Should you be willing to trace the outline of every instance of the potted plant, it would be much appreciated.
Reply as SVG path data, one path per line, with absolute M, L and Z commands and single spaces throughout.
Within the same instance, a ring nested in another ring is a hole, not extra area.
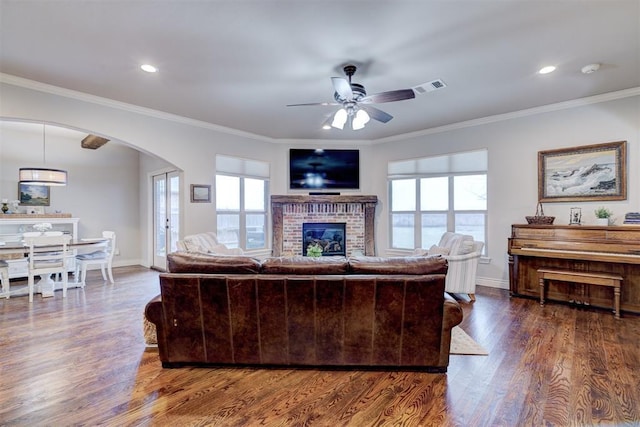
M 599 225 L 609 225 L 610 221 L 610 217 L 611 217 L 613 213 L 608 209 L 604 207 L 600 207 L 594 211 L 596 218 L 596 224 Z
M 307 247 L 307 256 L 312 257 L 321 257 L 322 255 L 323 249 L 319 244 L 315 243 L 316 244 L 312 244 Z

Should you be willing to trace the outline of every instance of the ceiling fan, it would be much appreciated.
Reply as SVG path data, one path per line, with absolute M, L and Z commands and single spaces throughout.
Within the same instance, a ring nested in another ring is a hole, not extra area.
M 384 92 L 371 95 L 367 95 L 366 91 L 363 85 L 356 83 L 352 83 L 351 78 L 355 73 L 357 68 L 353 65 L 346 65 L 343 69 L 348 79 L 340 77 L 331 77 L 334 92 L 334 96 L 335 102 L 309 103 L 299 104 L 290 104 L 286 106 L 330 106 L 334 105 L 342 107 L 334 114 L 331 126 L 339 129 L 343 129 L 346 122 L 350 121 L 353 130 L 362 129 L 365 125 L 372 118 L 385 124 L 393 118 L 393 116 L 369 104 L 392 102 L 415 98 L 415 92 L 411 89 L 403 89 Z

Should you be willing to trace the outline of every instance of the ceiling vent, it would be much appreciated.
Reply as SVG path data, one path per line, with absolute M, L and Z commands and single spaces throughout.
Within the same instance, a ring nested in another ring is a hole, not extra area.
M 437 79 L 432 81 L 416 86 L 412 88 L 416 94 L 423 94 L 444 88 L 447 86 L 441 79 Z

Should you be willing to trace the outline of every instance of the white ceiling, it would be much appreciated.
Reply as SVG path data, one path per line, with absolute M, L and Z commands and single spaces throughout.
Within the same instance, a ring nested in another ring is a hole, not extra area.
M 0 0 L 0 72 L 277 139 L 341 139 L 373 140 L 469 120 L 640 86 L 640 0 L 552 1 L 524 0 L 374 1 L 338 0 L 126 1 L 40 1 Z M 395 103 L 375 104 L 395 117 L 387 124 L 372 121 L 362 130 L 321 130 L 321 125 L 338 107 L 286 107 L 286 104 L 333 101 L 332 76 L 342 76 L 342 65 L 353 62 L 360 67 L 352 81 L 364 84 L 369 94 L 412 87 L 439 78 L 447 84 L 446 88 Z M 603 64 L 597 73 L 583 75 L 580 68 L 594 62 Z M 149 61 L 160 69 L 157 74 L 144 74 L 138 66 Z M 538 75 L 536 70 L 551 63 L 559 68 L 552 74 Z

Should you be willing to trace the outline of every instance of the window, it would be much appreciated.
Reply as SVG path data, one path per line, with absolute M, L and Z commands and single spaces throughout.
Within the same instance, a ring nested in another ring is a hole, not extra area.
M 267 211 L 269 166 L 267 163 L 218 155 L 216 159 L 216 196 L 217 236 L 220 243 L 232 248 L 240 248 L 246 250 L 266 248 L 267 238 Z
M 487 218 L 487 150 L 475 151 L 428 158 L 391 162 L 388 166 L 388 174 L 390 197 L 390 238 L 392 248 L 402 249 L 427 248 L 438 243 L 443 233 L 448 231 L 471 235 L 477 240 L 484 242 L 487 248 L 486 230 Z

